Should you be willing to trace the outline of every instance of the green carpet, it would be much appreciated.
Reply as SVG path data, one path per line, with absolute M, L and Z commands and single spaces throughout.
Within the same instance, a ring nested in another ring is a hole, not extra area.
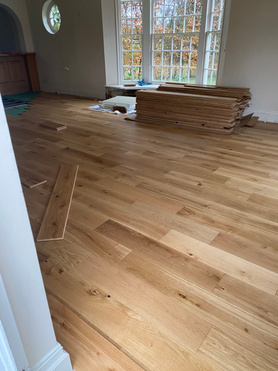
M 8 95 L 2 97 L 3 102 L 6 114 L 9 115 L 13 116 L 17 116 L 22 114 L 30 107 L 30 103 L 32 99 L 36 97 L 39 93 L 28 92 L 27 93 Z

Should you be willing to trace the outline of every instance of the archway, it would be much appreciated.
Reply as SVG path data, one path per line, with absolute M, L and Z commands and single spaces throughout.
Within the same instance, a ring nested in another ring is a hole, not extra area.
M 8 7 L 2 4 L 0 6 L 0 53 L 11 52 L 26 52 L 26 50 L 23 32 L 20 20 L 14 12 Z

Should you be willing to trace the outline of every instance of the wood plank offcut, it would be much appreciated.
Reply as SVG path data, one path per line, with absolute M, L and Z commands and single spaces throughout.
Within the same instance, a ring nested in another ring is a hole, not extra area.
M 53 130 L 59 131 L 67 128 L 67 126 L 66 125 L 62 125 L 58 123 L 52 122 L 45 122 L 40 124 L 41 127 L 46 128 Z
M 35 178 L 24 178 L 20 177 L 22 185 L 26 186 L 26 187 L 31 189 L 32 188 L 36 187 L 43 184 L 47 182 L 47 180 L 38 179 L 34 177 Z
M 37 241 L 58 240 L 63 239 L 70 208 L 76 178 L 79 165 L 62 165 L 54 188 L 43 220 L 37 237 Z
M 39 174 L 34 174 L 34 170 L 30 170 L 25 168 L 18 165 L 18 169 L 20 177 L 21 183 L 21 184 L 30 189 L 46 183 L 48 181 L 44 178 Z

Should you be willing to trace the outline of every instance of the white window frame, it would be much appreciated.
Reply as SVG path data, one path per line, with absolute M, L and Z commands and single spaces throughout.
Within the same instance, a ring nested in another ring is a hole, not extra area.
M 153 84 L 160 84 L 165 82 L 152 80 L 152 55 L 153 57 L 152 44 L 153 37 L 152 30 L 152 10 L 153 12 L 152 0 L 143 0 L 143 12 L 142 19 L 143 23 L 142 44 L 142 75 L 145 82 L 149 82 Z M 204 71 L 207 39 L 208 35 L 208 19 L 207 15 L 211 8 L 213 0 L 203 0 L 203 6 L 200 32 L 199 37 L 199 42 L 197 62 L 196 80 L 196 84 L 206 84 Z M 221 33 L 221 42 L 217 72 L 216 85 L 222 80 L 226 43 L 228 31 L 229 16 L 231 5 L 231 0 L 225 0 L 224 12 Z M 118 80 L 121 85 L 125 83 L 135 83 L 138 81 L 127 80 L 129 81 L 123 79 L 122 64 L 123 58 L 122 51 L 121 28 L 121 0 L 115 0 L 116 17 L 117 39 Z M 145 10 L 149 8 L 149 12 Z
M 60 27 L 57 29 L 54 28 L 51 22 L 50 12 L 51 13 L 52 6 L 57 6 L 59 12 L 60 14 L 60 12 L 59 8 L 54 0 L 47 0 L 44 4 L 42 10 L 42 19 L 45 29 L 51 34 L 55 34 L 59 31 L 61 27 L 61 23 L 60 22 Z M 61 14 L 60 15 L 61 17 Z

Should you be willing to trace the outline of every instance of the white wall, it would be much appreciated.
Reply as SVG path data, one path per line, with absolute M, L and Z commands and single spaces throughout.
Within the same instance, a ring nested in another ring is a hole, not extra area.
M 70 0 L 55 0 L 60 10 L 62 20 L 61 27 L 57 34 L 51 34 L 46 31 L 42 22 L 42 8 L 45 0 L 26 0 L 37 58 L 37 62 L 41 86 L 42 91 L 56 92 L 100 98 L 104 98 L 105 71 L 103 41 L 101 7 L 101 0 L 80 0 L 76 1 Z
M 119 84 L 118 73 L 117 45 L 117 39 L 116 34 L 117 30 L 116 21 L 116 13 L 115 0 L 101 0 L 102 8 L 102 13 L 103 35 L 104 44 L 105 62 L 105 66 L 106 84 Z
M 64 352 L 62 348 L 56 341 L 39 265 L 35 246 L 18 172 L 12 145 L 2 101 L 0 96 L 0 197 L 0 270 L 7 296 L 30 369 L 36 371 L 57 370 L 68 371 L 72 370 L 68 354 Z M 7 316 L 2 309 L 0 319 L 4 326 Z
M 278 35 L 278 24 L 277 20 L 278 8 L 278 0 L 232 0 L 228 37 L 226 47 L 226 54 L 223 75 L 222 84 L 231 86 L 250 87 L 253 96 L 250 107 L 247 112 L 255 112 L 262 120 L 278 122 L 278 75 L 277 71 L 278 65 L 278 49 L 277 45 Z
M 34 52 L 34 47 L 31 33 L 28 15 L 25 1 L 23 0 L 0 0 L 0 4 L 2 4 L 6 6 L 12 10 L 17 16 L 20 20 L 23 31 L 26 49 L 26 52 Z

